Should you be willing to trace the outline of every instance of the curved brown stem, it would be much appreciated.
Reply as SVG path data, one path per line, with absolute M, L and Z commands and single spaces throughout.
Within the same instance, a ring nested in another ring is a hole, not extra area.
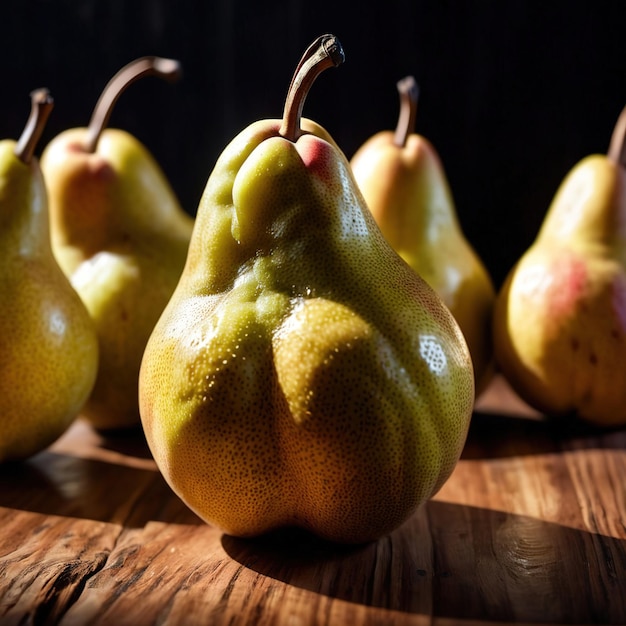
M 286 98 L 281 127 L 279 131 L 280 135 L 294 143 L 301 134 L 300 122 L 304 103 L 309 90 L 316 78 L 327 68 L 339 66 L 345 59 L 344 51 L 339 41 L 334 35 L 328 34 L 319 37 L 307 48 L 295 70 Z
M 608 152 L 607 154 L 608 158 L 626 168 L 626 107 L 624 107 L 615 125 L 612 135 Z
M 85 150 L 91 153 L 96 151 L 98 141 L 103 130 L 107 125 L 114 106 L 120 96 L 127 87 L 144 76 L 153 75 L 170 81 L 177 80 L 181 74 L 181 67 L 178 61 L 154 56 L 146 56 L 135 60 L 125 66 L 115 74 L 105 87 L 94 109 L 88 128 Z
M 413 76 L 408 76 L 397 82 L 397 87 L 400 98 L 400 108 L 398 120 L 394 135 L 394 144 L 401 148 L 405 146 L 408 138 L 415 130 L 417 107 L 419 91 L 418 86 Z
M 21 160 L 24 164 L 29 164 L 33 157 L 36 146 L 42 134 L 53 106 L 54 102 L 47 89 L 43 88 L 31 92 L 31 111 L 24 129 L 19 139 L 16 144 L 14 151 L 15 156 Z

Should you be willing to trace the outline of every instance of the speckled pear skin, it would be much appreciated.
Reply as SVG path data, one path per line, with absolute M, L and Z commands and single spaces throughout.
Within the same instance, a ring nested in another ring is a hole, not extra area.
M 63 434 L 79 413 L 93 386 L 97 371 L 98 347 L 95 331 L 85 307 L 56 262 L 51 250 L 46 192 L 37 159 L 25 164 L 14 155 L 15 141 L 3 140 L 0 144 L 0 292 L 2 298 L 0 314 L 0 462 L 26 459 L 47 447 Z
M 235 536 L 255 536 L 280 527 L 296 525 L 334 542 L 357 543 L 376 539 L 397 527 L 442 486 L 455 466 L 464 444 L 474 401 L 474 381 L 469 352 L 456 322 L 438 297 L 387 244 L 364 205 L 344 156 L 323 128 L 303 118 L 303 135 L 294 143 L 279 136 L 280 120 L 257 121 L 239 134 L 223 152 L 210 177 L 200 203 L 186 266 L 177 288 L 147 343 L 140 374 L 140 409 L 144 429 L 155 460 L 172 489 L 204 520 Z

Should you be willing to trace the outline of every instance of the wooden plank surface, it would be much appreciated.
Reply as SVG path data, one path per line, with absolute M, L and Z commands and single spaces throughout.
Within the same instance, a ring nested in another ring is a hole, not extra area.
M 53 447 L 25 463 L 0 467 L 0 624 L 124 625 L 163 624 L 251 624 L 310 625 L 315 624 L 422 625 L 538 623 L 543 624 L 626 623 L 626 429 L 604 431 L 549 423 L 522 404 L 498 378 L 478 404 L 463 457 L 444 488 L 397 531 L 377 542 L 357 547 L 334 547 L 295 532 L 246 541 L 226 536 L 199 520 L 173 495 L 157 470 L 140 432 L 105 439 L 79 420 Z

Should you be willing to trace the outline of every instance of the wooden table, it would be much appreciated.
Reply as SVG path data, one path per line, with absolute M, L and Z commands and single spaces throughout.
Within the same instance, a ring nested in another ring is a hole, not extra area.
M 478 403 L 463 457 L 446 485 L 401 528 L 374 544 L 338 549 L 293 532 L 248 542 L 224 535 L 197 519 L 170 491 L 151 458 L 141 434 L 103 438 L 80 420 L 51 448 L 21 465 L 0 468 L 0 624 L 126 625 L 273 624 L 300 626 L 315 624 L 376 625 L 543 623 L 626 623 L 626 429 L 601 432 L 579 426 L 567 429 L 547 422 L 518 400 L 499 377 Z

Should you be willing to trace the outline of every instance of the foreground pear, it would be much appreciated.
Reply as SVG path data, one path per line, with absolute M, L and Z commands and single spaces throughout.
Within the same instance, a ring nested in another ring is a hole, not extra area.
M 42 154 L 41 164 L 49 193 L 53 250 L 61 266 L 88 309 L 96 325 L 100 346 L 100 358 L 98 378 L 83 415 L 95 427 L 102 430 L 140 426 L 137 393 L 139 367 L 147 339 L 175 287 L 185 262 L 193 221 L 182 209 L 164 174 L 147 149 L 133 136 L 122 130 L 105 128 L 112 106 L 125 88 L 140 77 L 148 75 L 171 78 L 178 74 L 178 62 L 157 57 L 145 57 L 132 62 L 117 73 L 105 88 L 88 127 L 65 130 L 53 139 Z
M 367 140 L 352 156 L 351 165 L 356 180 L 366 202 L 383 234 L 397 252 L 439 295 L 455 317 L 467 341 L 475 370 L 476 396 L 485 389 L 493 376 L 494 368 L 491 321 L 495 297 L 495 289 L 488 271 L 462 231 L 451 192 L 440 158 L 432 144 L 424 137 L 415 132 L 418 88 L 413 77 L 409 76 L 397 83 L 401 105 L 396 131 L 380 131 Z
M 96 376 L 98 357 L 98 344 L 92 322 L 82 302 L 59 267 L 51 251 L 46 190 L 34 151 L 54 102 L 46 90 L 33 91 L 31 116 L 19 141 L 0 140 L 0 292 L 2 303 L 0 313 L 0 462 L 25 459 L 44 449 L 62 435 L 79 413 L 91 390 Z
M 511 270 L 499 293 L 494 314 L 494 343 L 497 361 L 512 386 L 527 403 L 548 415 L 575 416 L 594 424 L 607 426 L 626 424 L 626 143 L 626 107 L 616 125 L 607 155 L 595 154 L 584 158 L 569 172 L 556 193 L 536 239 Z
M 343 50 L 335 37 L 326 34 L 310 45 L 298 66 L 287 97 L 283 119 L 258 121 L 245 129 L 224 149 L 211 174 L 199 206 L 186 267 L 176 290 L 147 344 L 140 375 L 140 407 L 145 433 L 156 462 L 173 490 L 204 520 L 235 536 L 253 536 L 286 526 L 300 527 L 334 542 L 369 541 L 391 531 L 440 488 L 454 468 L 463 447 L 473 404 L 474 381 L 469 352 L 457 324 L 435 293 L 389 247 L 363 203 L 345 157 L 322 127 L 300 117 L 305 97 L 318 73 L 343 61 Z

